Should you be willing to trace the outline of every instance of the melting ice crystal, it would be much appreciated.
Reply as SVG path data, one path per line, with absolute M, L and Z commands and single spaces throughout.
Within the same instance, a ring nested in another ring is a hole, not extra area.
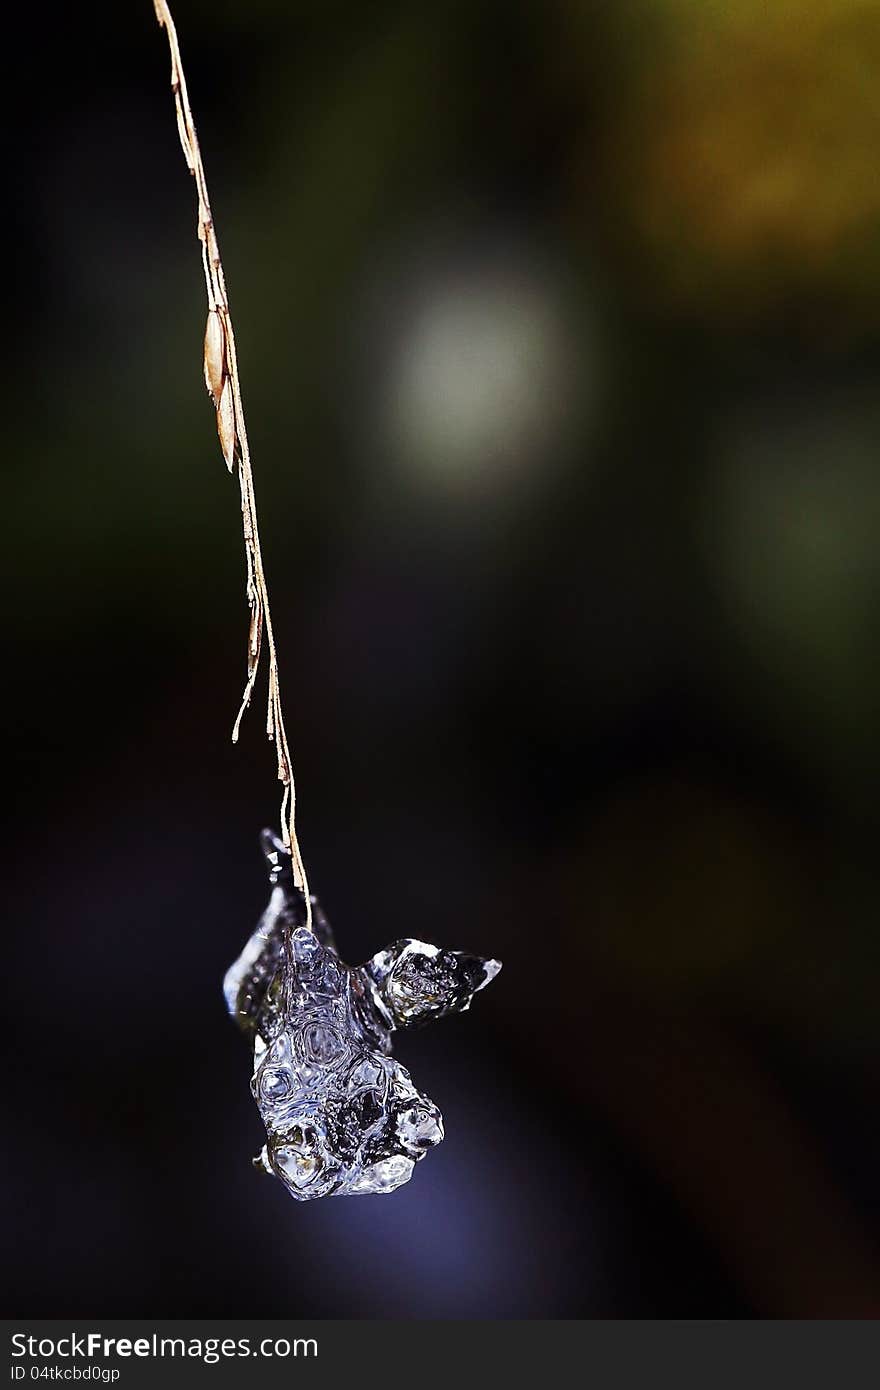
M 306 1200 L 327 1195 L 389 1193 L 410 1179 L 416 1162 L 443 1139 L 443 1120 L 437 1107 L 415 1087 L 406 1069 L 391 1057 L 391 1033 L 396 1029 L 420 1024 L 468 1008 L 474 995 L 498 974 L 501 963 L 411 939 L 398 941 L 361 966 L 352 967 L 339 960 L 330 926 L 313 897 L 311 931 L 306 925 L 305 900 L 293 881 L 289 851 L 269 830 L 261 835 L 272 889 L 267 911 L 223 983 L 228 1010 L 253 1045 L 254 1067 L 251 1087 L 266 1128 L 267 1142 L 254 1164 L 281 1179 L 294 1198 Z

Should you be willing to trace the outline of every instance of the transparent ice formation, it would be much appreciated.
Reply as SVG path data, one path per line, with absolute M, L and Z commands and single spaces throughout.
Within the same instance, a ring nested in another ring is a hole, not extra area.
M 227 973 L 223 987 L 229 1012 L 253 1044 L 254 1066 L 251 1087 L 267 1131 L 267 1141 L 254 1164 L 280 1179 L 297 1200 L 307 1200 L 328 1195 L 388 1193 L 410 1180 L 415 1164 L 444 1137 L 442 1118 L 435 1104 L 415 1087 L 407 1070 L 391 1057 L 391 1032 L 468 1009 L 474 995 L 500 971 L 500 963 L 410 939 L 400 940 L 358 967 L 347 966 L 338 956 L 329 924 L 313 897 L 311 931 L 306 925 L 304 897 L 294 884 L 288 850 L 271 831 L 263 831 L 261 839 L 272 887 L 269 906 L 238 960 Z

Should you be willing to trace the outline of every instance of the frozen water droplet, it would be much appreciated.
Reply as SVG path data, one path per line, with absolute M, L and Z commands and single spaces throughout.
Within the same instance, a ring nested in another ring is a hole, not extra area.
M 303 1044 L 308 1057 L 319 1064 L 328 1065 L 338 1060 L 346 1050 L 341 1038 L 335 1030 L 328 1026 L 320 1024 L 312 1024 L 305 1028 L 303 1034 Z
M 316 932 L 303 925 L 301 896 L 296 898 L 289 853 L 271 833 L 267 838 L 273 889 L 268 912 L 228 976 L 227 1005 L 254 1044 L 254 1069 L 250 1082 L 269 1137 L 260 1166 L 280 1178 L 293 1198 L 302 1201 L 334 1193 L 388 1193 L 408 1181 L 418 1160 L 444 1137 L 440 1112 L 414 1085 L 408 1071 L 390 1057 L 393 1029 L 466 1008 L 471 996 L 499 970 L 498 962 L 440 948 L 411 938 L 399 940 L 361 966 L 350 967 L 340 961 L 317 903 L 313 903 Z
M 290 1093 L 292 1089 L 292 1078 L 289 1072 L 280 1067 L 268 1066 L 263 1069 L 260 1083 L 261 1093 L 264 1099 L 270 1102 L 275 1102 L 285 1099 Z
M 406 1148 L 415 1153 L 421 1153 L 440 1143 L 444 1136 L 442 1120 L 437 1109 L 419 1105 L 410 1107 L 399 1115 L 397 1121 L 397 1133 Z
M 349 1079 L 350 1086 L 354 1088 L 363 1087 L 375 1087 L 382 1076 L 382 1067 L 368 1059 L 360 1062 L 351 1073 Z
M 381 1160 L 362 1172 L 350 1188 L 352 1192 L 360 1194 L 385 1193 L 392 1191 L 409 1180 L 414 1168 L 414 1160 L 401 1155 L 397 1155 Z
M 303 1088 L 313 1094 L 326 1085 L 326 1072 L 320 1064 L 309 1061 L 304 1061 L 297 1067 L 297 1079 Z
M 281 1032 L 272 1044 L 266 1059 L 266 1065 L 281 1068 L 289 1067 L 293 1054 L 289 1032 L 285 1030 Z
M 320 1156 L 315 1151 L 287 1148 L 282 1148 L 275 1153 L 275 1161 L 285 1178 L 297 1188 L 304 1188 L 319 1174 L 323 1166 Z
M 302 927 L 296 929 L 292 934 L 292 942 L 294 957 L 298 968 L 307 973 L 315 969 L 322 954 L 322 949 L 313 933 L 306 928 Z

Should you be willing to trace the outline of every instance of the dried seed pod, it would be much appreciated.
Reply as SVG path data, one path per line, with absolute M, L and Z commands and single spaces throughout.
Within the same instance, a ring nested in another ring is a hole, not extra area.
M 228 377 L 224 382 L 217 409 L 217 423 L 218 433 L 226 465 L 230 473 L 233 471 L 234 453 L 236 437 L 232 388 L 230 379 Z
M 226 374 L 226 337 L 223 323 L 217 310 L 211 309 L 208 314 L 204 342 L 204 372 L 206 388 L 218 409 Z

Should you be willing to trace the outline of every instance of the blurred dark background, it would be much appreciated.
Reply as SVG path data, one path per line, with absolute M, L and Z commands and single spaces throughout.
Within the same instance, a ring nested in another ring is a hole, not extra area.
M 166 40 L 146 1 L 21 8 L 8 18 L 7 214 L 18 235 L 5 263 L 4 406 L 5 857 L 4 1304 L 10 1315 L 494 1317 L 872 1316 L 880 1311 L 877 948 L 880 643 L 880 8 L 871 0 L 560 0 L 306 5 L 289 0 L 181 0 L 174 6 L 230 287 L 309 872 L 351 960 L 407 933 L 504 957 L 505 972 L 468 1015 L 401 1042 L 398 1054 L 445 1112 L 448 1139 L 396 1196 L 296 1204 L 249 1166 L 262 1141 L 245 1048 L 224 1014 L 219 984 L 266 900 L 256 833 L 278 815 L 273 761 L 257 703 L 237 749 L 228 740 L 243 680 L 246 619 L 237 488 L 225 473 L 200 375 L 204 306 L 193 191 L 175 134 Z

